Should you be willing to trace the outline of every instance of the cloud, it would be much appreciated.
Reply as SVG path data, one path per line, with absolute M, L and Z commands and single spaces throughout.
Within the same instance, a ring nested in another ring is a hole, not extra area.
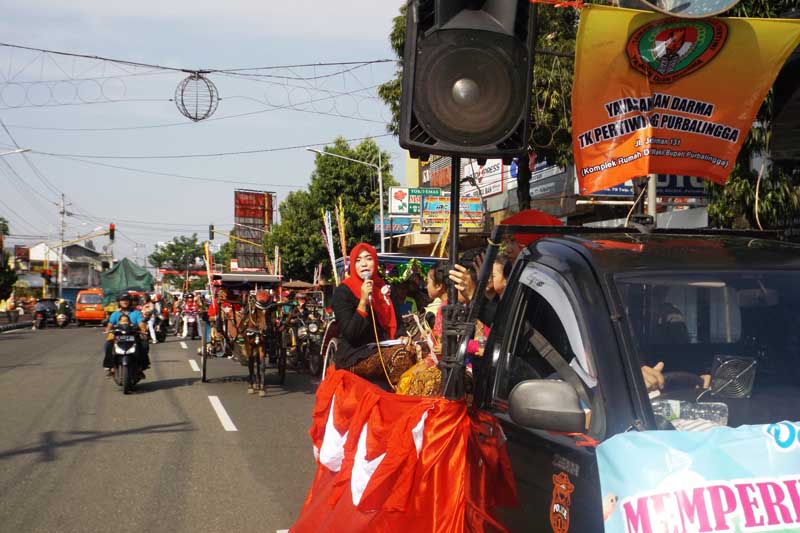
M 350 40 L 367 39 L 388 39 L 393 17 L 397 15 L 401 1 L 371 0 L 349 0 L 345 2 L 338 2 L 319 0 L 295 0 L 288 2 L 269 0 L 228 0 L 224 2 L 181 0 L 141 0 L 134 2 L 99 0 L 78 0 L 67 2 L 60 0 L 29 0 L 16 8 L 28 14 L 45 14 L 49 16 L 77 16 L 95 19 L 112 19 L 139 18 L 157 21 L 170 21 L 195 24 L 206 24 L 210 34 L 216 30 L 253 32 L 286 37 L 342 38 Z

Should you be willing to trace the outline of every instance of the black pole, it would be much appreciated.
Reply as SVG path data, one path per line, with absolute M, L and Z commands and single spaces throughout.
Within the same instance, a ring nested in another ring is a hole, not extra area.
M 465 308 L 458 303 L 457 291 L 453 284 L 449 284 L 447 304 L 442 308 L 443 324 L 443 347 L 442 358 L 439 365 L 442 373 L 442 385 L 441 392 L 443 397 L 454 400 L 463 399 L 465 390 L 464 357 L 459 357 L 458 348 L 458 323 L 462 321 Z M 453 157 L 451 163 L 450 231 L 450 269 L 453 269 L 458 257 L 461 161 L 460 157 Z
M 458 257 L 459 227 L 460 209 L 460 192 L 461 170 L 461 157 L 451 157 L 451 164 L 450 211 L 450 248 L 449 252 L 450 262 L 450 269 L 453 269 Z M 448 291 L 448 304 L 453 305 L 457 303 L 457 290 L 453 284 L 449 284 Z

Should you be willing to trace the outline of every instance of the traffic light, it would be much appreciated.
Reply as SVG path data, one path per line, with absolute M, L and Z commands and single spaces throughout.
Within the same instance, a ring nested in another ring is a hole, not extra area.
M 52 269 L 46 269 L 41 272 L 41 276 L 44 280 L 45 284 L 50 285 L 48 284 L 52 284 Z
M 110 223 L 109 226 L 109 238 L 112 242 L 114 240 L 115 236 L 115 225 L 112 223 Z
M 214 240 L 214 225 L 209 225 L 209 240 Z
M 529 0 L 478 2 L 471 0 L 435 0 L 410 3 L 408 10 L 401 99 L 400 145 L 410 151 L 412 157 L 424 157 L 431 154 L 471 157 L 509 159 L 527 151 L 528 142 L 535 17 Z

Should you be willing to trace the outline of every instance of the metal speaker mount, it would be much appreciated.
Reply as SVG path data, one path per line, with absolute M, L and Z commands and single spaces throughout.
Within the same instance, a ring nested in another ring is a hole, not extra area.
M 741 0 L 618 0 L 619 7 L 638 9 L 650 9 L 668 15 L 680 18 L 688 18 L 693 19 L 717 16 L 733 8 Z

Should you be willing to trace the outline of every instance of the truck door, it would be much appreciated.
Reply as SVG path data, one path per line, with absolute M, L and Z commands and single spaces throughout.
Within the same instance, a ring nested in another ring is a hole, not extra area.
M 583 332 L 580 326 L 578 310 L 572 308 L 568 295 L 557 276 L 548 270 L 529 265 L 508 288 L 494 323 L 498 331 L 493 332 L 491 355 L 496 360 L 490 411 L 500 422 L 508 440 L 507 447 L 515 477 L 520 503 L 517 509 L 500 510 L 501 521 L 512 531 L 552 531 L 556 533 L 603 531 L 598 474 L 592 439 L 553 433 L 521 426 L 512 421 L 508 414 L 508 398 L 514 386 L 523 381 L 538 379 L 560 379 L 554 369 L 528 341 L 535 327 L 579 374 L 590 389 L 595 386 Z M 601 401 L 592 401 L 593 417 Z

